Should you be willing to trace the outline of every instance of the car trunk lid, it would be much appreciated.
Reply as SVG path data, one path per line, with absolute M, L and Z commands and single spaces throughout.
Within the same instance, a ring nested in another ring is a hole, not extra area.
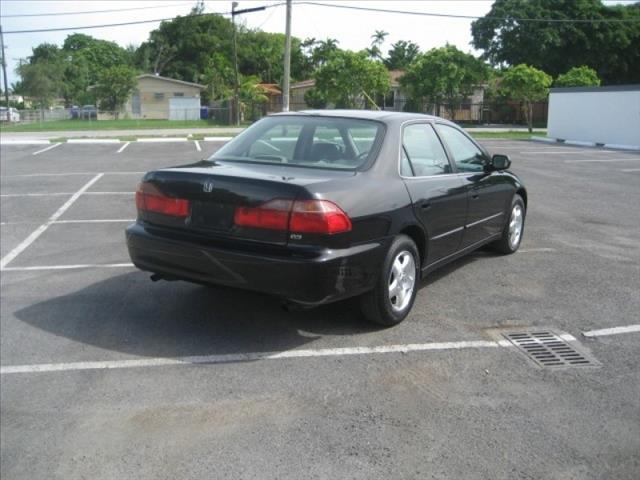
M 352 176 L 353 172 L 335 172 L 319 170 L 266 166 L 252 164 L 242 165 L 230 163 L 221 164 L 206 161 L 183 167 L 169 168 L 151 172 L 146 175 L 143 181 L 152 185 L 164 195 L 177 199 L 189 200 L 189 213 L 185 216 L 173 216 L 139 209 L 139 217 L 146 222 L 189 232 L 216 237 L 233 238 L 277 244 L 286 244 L 288 233 L 288 229 L 242 227 L 235 224 L 234 216 L 238 208 L 247 207 L 257 207 L 276 200 L 294 201 L 299 198 L 308 198 L 312 195 L 308 188 L 312 184 L 328 180 L 336 175 Z

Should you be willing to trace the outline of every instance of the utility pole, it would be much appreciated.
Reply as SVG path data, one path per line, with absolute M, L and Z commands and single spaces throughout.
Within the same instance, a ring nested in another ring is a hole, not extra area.
M 239 99 L 239 92 L 238 69 L 237 44 L 237 32 L 235 20 L 236 12 L 236 7 L 238 6 L 238 2 L 232 2 L 232 12 L 233 34 L 233 44 L 234 66 L 234 98 L 233 105 L 234 125 L 240 125 Z
M 290 74 L 291 52 L 291 28 L 292 0 L 286 0 L 286 22 L 284 60 L 284 73 L 282 97 L 283 102 L 282 109 L 283 112 L 288 112 L 289 110 L 290 97 L 289 93 L 290 89 Z
M 2 55 L 2 66 L 4 86 L 4 94 L 7 110 L 7 121 L 10 121 L 9 103 L 8 84 L 7 80 L 6 65 L 6 58 L 4 42 L 1 24 L 0 26 L 0 47 Z
M 236 15 L 266 10 L 266 6 L 250 8 L 239 10 L 235 10 L 239 3 L 234 1 L 232 5 L 233 41 L 234 71 L 235 80 L 234 81 L 234 121 L 235 125 L 240 125 L 240 112 L 239 108 L 240 104 L 239 99 L 238 62 L 237 49 L 237 29 L 235 21 Z

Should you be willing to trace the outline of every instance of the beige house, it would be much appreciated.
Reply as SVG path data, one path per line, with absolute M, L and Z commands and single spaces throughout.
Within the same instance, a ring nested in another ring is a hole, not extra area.
M 207 87 L 203 85 L 169 78 L 151 74 L 144 74 L 137 77 L 137 86 L 125 107 L 125 111 L 134 118 L 182 120 L 196 120 L 200 118 L 200 93 Z

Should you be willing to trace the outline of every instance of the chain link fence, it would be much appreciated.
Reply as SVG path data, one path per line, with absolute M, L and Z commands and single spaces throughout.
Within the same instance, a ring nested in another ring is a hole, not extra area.
M 40 125 L 43 130 L 47 128 L 47 124 L 53 122 L 77 122 L 123 121 L 123 125 L 142 125 L 148 120 L 180 122 L 191 125 L 200 123 L 204 125 L 232 125 L 234 121 L 233 100 L 216 101 L 209 106 L 178 109 L 145 109 L 136 113 L 127 110 L 116 112 L 101 110 L 93 106 L 66 108 L 21 110 L 11 109 L 11 113 L 3 111 L 2 126 L 22 124 Z M 452 108 L 446 105 L 418 104 L 406 100 L 394 102 L 394 106 L 384 106 L 381 110 L 433 114 L 463 124 L 526 125 L 526 120 L 523 105 L 516 102 L 498 102 L 464 103 Z M 241 102 L 240 107 L 240 120 L 242 124 L 255 121 L 269 114 L 282 111 L 282 105 L 274 103 L 259 103 Z M 538 102 L 533 105 L 533 124 L 539 126 L 546 126 L 548 114 L 548 102 Z M 313 109 L 303 102 L 290 104 L 290 112 Z M 365 108 L 376 109 L 375 105 L 369 104 Z

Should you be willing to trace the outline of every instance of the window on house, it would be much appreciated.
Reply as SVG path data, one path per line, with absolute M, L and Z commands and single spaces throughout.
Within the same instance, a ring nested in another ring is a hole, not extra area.
M 154 93 L 154 99 L 157 100 L 163 100 L 164 98 L 164 93 L 161 93 L 158 92 Z
M 175 97 L 184 97 L 184 92 L 174 92 L 173 95 Z

